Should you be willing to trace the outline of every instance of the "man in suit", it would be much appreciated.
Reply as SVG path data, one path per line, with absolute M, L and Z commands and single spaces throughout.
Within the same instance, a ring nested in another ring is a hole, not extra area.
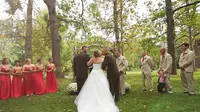
M 117 50 L 115 54 L 117 58 L 116 57 L 116 62 L 120 75 L 120 93 L 121 95 L 125 95 L 125 79 L 126 69 L 128 66 L 128 62 L 125 57 L 121 55 L 121 51 L 119 50 Z
M 158 72 L 163 71 L 163 72 L 166 76 L 165 80 L 167 92 L 171 94 L 172 93 L 173 93 L 172 89 L 172 85 L 170 80 L 170 76 L 172 68 L 172 57 L 168 52 L 167 54 L 166 48 L 161 48 L 160 51 L 160 63 Z
M 105 56 L 104 60 L 102 64 L 102 69 L 105 70 L 107 69 L 107 78 L 109 82 L 110 90 L 112 94 L 115 98 L 115 101 L 119 101 L 120 98 L 119 93 L 119 75 L 120 77 L 119 71 L 117 67 L 115 58 L 111 55 L 109 54 L 109 50 L 106 48 L 104 48 L 102 52 L 102 56 L 103 55 Z
M 82 49 L 82 51 L 78 54 L 75 55 L 73 61 L 73 66 L 74 76 L 76 80 L 77 84 L 77 88 L 78 88 L 77 92 L 78 94 L 81 90 L 81 89 L 85 82 L 88 76 L 88 68 L 87 63 L 90 59 L 89 55 L 87 54 L 88 50 L 88 47 L 87 46 L 83 46 Z
M 181 69 L 180 73 L 182 85 L 184 90 L 184 93 L 189 93 L 189 95 L 195 95 L 194 88 L 194 83 L 193 72 L 195 71 L 194 68 L 193 64 L 195 57 L 195 53 L 189 49 L 189 44 L 187 43 L 183 43 L 181 47 L 182 47 L 182 53 L 180 57 L 179 64 L 179 65 Z
M 152 77 L 152 73 L 151 73 L 154 66 L 152 59 L 150 56 L 148 56 L 146 52 L 143 52 L 142 55 L 141 62 L 142 68 L 141 66 L 142 73 L 143 87 L 143 91 L 146 91 L 147 90 L 145 82 L 147 81 L 147 84 L 150 92 L 154 91 L 153 90 L 153 84 Z

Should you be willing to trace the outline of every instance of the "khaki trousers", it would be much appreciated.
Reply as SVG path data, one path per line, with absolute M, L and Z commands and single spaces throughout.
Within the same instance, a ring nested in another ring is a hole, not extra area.
M 143 87 L 145 90 L 146 88 L 146 83 L 145 83 L 147 80 L 147 85 L 149 90 L 153 89 L 153 83 L 152 78 L 152 74 L 145 74 L 143 71 L 142 73 Z
M 186 72 L 185 70 L 181 70 L 180 74 L 181 78 L 181 82 L 185 93 L 186 92 L 194 93 L 194 83 L 193 72 Z
M 168 75 L 165 79 L 166 87 L 167 91 L 168 91 L 172 90 L 172 86 L 170 78 L 170 74 L 168 74 Z
M 121 95 L 124 95 L 125 93 L 125 75 L 126 74 L 122 73 L 120 75 L 120 91 Z

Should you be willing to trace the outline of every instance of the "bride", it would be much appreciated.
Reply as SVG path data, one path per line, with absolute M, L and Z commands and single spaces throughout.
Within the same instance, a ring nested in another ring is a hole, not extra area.
M 101 63 L 102 65 L 103 60 L 100 55 L 100 52 L 96 50 L 93 55 L 94 55 L 94 57 L 90 59 L 91 60 L 87 63 L 88 65 L 89 66 L 93 64 L 93 69 L 91 72 L 91 73 L 87 79 L 82 89 L 77 97 L 75 101 L 76 106 L 77 104 L 78 112 L 119 112 L 119 110 L 115 104 L 114 100 L 109 89 L 109 84 L 104 72 L 101 68 Z

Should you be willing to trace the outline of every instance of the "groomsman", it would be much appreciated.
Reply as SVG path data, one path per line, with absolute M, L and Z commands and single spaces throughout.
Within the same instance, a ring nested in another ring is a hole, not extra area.
M 194 68 L 193 64 L 195 57 L 195 53 L 189 49 L 189 44 L 187 43 L 183 43 L 181 47 L 182 47 L 182 53 L 180 57 L 179 64 L 179 65 L 181 69 L 180 73 L 182 85 L 184 90 L 184 93 L 189 93 L 189 95 L 195 95 L 194 88 L 194 80 L 193 76 Z
M 167 77 L 165 79 L 166 86 L 167 92 L 171 94 L 172 93 L 173 93 L 172 89 L 172 85 L 170 80 L 170 76 L 172 68 L 172 56 L 168 53 L 167 52 L 165 48 L 161 48 L 160 51 L 160 64 L 158 72 L 160 72 L 160 70 L 163 70 L 163 73 L 167 75 Z
M 141 66 L 142 73 L 143 87 L 143 91 L 144 91 L 148 90 L 146 89 L 146 85 L 145 83 L 147 80 L 147 84 L 150 92 L 154 91 L 153 90 L 153 84 L 152 77 L 152 73 L 151 73 L 154 66 L 152 59 L 150 56 L 148 56 L 146 52 L 143 52 L 142 55 L 141 62 L 142 68 Z
M 128 62 L 125 57 L 121 55 L 121 51 L 119 50 L 117 50 L 115 55 L 117 56 L 116 61 L 117 66 L 120 74 L 120 93 L 121 95 L 125 95 L 125 79 L 126 69 L 128 66 Z

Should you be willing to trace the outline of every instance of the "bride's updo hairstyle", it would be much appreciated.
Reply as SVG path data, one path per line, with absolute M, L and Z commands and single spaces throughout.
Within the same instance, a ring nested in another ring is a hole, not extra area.
M 100 52 L 97 50 L 95 50 L 93 54 L 94 57 L 100 57 Z

